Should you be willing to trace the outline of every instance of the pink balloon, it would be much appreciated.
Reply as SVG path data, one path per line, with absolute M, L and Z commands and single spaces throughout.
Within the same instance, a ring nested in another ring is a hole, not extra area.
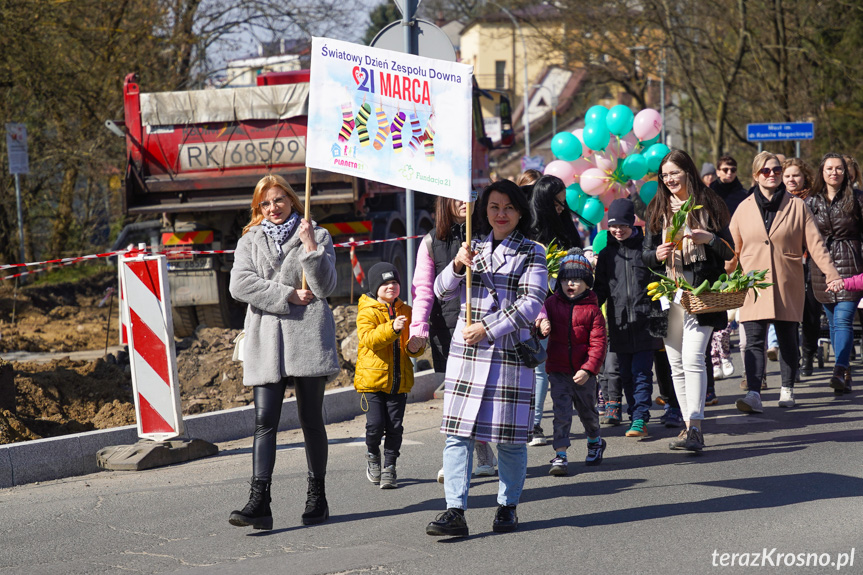
M 649 140 L 655 137 L 660 133 L 662 126 L 662 119 L 660 113 L 653 109 L 648 108 L 641 111 L 635 116 L 633 128 L 634 135 L 640 140 Z
M 544 172 L 545 175 L 552 175 L 560 178 L 567 187 L 575 182 L 575 173 L 573 165 L 569 162 L 561 160 L 555 160 L 547 165 Z
M 610 154 L 604 154 L 597 151 L 594 155 L 596 162 L 596 167 L 609 175 L 613 173 L 617 166 L 617 159 Z
M 598 196 L 604 193 L 607 188 L 609 179 L 606 173 L 597 168 L 589 168 L 582 173 L 580 179 L 580 184 L 582 189 L 587 195 Z
M 622 159 L 633 153 L 636 149 L 638 145 L 638 140 L 634 134 L 630 133 L 623 138 L 619 139 L 619 143 L 620 151 L 619 157 Z
M 571 134 L 575 135 L 582 145 L 583 152 L 581 156 L 587 156 L 593 152 L 584 142 L 583 137 L 583 128 L 578 128 L 580 129 L 573 130 Z
M 635 226 L 638 227 L 642 227 L 642 229 L 645 225 L 645 221 L 636 215 L 635 220 Z
M 599 230 L 607 230 L 608 228 L 608 217 L 607 208 L 605 213 L 603 219 L 599 222 L 598 227 Z
M 577 160 L 569 163 L 573 165 L 575 175 L 577 180 L 585 170 L 595 167 L 591 162 L 584 158 L 580 158 Z

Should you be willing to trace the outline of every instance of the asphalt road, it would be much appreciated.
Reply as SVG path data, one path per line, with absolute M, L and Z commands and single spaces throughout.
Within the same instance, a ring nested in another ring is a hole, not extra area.
M 216 457 L 145 472 L 109 472 L 0 490 L 0 575 L 104 573 L 267 574 L 380 573 L 416 574 L 487 573 L 593 573 L 676 574 L 773 572 L 792 573 L 863 573 L 861 407 L 858 395 L 837 401 L 828 387 L 826 368 L 798 386 L 796 409 L 778 409 L 778 363 L 772 363 L 764 415 L 741 415 L 732 407 L 739 393 L 737 376 L 717 383 L 721 404 L 708 408 L 705 436 L 708 447 L 701 455 L 668 451 L 667 442 L 678 432 L 650 423 L 648 439 L 624 438 L 625 426 L 602 429 L 609 445 L 603 464 L 595 468 L 583 467 L 584 439 L 579 422 L 575 423 L 569 478 L 548 476 L 552 447 L 529 447 L 528 477 L 519 509 L 520 529 L 514 534 L 494 534 L 490 528 L 496 504 L 497 478 L 478 478 L 473 482 L 467 515 L 471 536 L 467 539 L 438 539 L 425 535 L 424 526 L 444 509 L 443 488 L 434 480 L 441 463 L 440 400 L 408 405 L 405 440 L 398 467 L 399 489 L 379 490 L 364 478 L 363 418 L 330 426 L 328 494 L 332 517 L 326 524 L 304 528 L 300 521 L 305 492 L 305 459 L 298 431 L 281 433 L 273 489 L 274 530 L 256 531 L 229 526 L 228 513 L 245 505 L 251 468 L 251 439 L 222 444 Z

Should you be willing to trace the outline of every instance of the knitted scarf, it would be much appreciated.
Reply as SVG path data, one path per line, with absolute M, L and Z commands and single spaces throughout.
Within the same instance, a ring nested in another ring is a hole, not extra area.
M 268 220 L 263 220 L 261 225 L 265 233 L 274 241 L 279 257 L 283 257 L 282 245 L 290 238 L 300 219 L 299 213 L 293 211 L 288 220 L 281 224 L 274 224 Z
M 666 270 L 669 277 L 674 278 L 682 274 L 685 266 L 690 265 L 695 262 L 701 262 L 706 260 L 706 255 L 704 245 L 694 243 L 691 238 L 686 237 L 679 244 L 680 249 L 673 251 L 666 262 Z M 689 213 L 686 224 L 691 229 L 707 229 L 704 214 L 697 214 L 700 210 Z M 670 204 L 672 213 L 677 213 L 686 201 L 678 199 L 675 195 L 670 194 Z M 666 218 L 663 225 L 662 235 L 665 239 L 668 229 L 668 219 Z

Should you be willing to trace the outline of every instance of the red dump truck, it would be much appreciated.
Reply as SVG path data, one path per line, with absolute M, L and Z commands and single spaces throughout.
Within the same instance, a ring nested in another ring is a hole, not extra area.
M 309 70 L 261 74 L 255 87 L 175 92 L 141 93 L 134 73 L 125 77 L 124 101 L 127 166 L 125 171 L 124 212 L 131 216 L 158 216 L 161 220 L 160 251 L 233 250 L 248 219 L 251 194 L 261 176 L 271 172 L 284 176 L 302 198 L 305 187 L 305 146 L 309 84 Z M 406 235 L 404 190 L 378 183 L 328 172 L 312 170 L 311 216 L 331 233 L 335 242 L 398 237 Z M 233 262 L 230 253 L 204 257 L 169 256 L 169 272 L 175 333 L 180 336 L 190 335 L 199 323 L 214 327 L 242 327 L 243 309 L 228 294 L 228 276 Z M 483 91 L 474 85 L 474 108 L 473 185 L 479 189 L 489 182 L 488 150 L 512 144 L 512 131 L 509 102 L 504 93 Z M 358 258 L 365 269 L 378 260 L 391 261 L 404 272 L 406 261 L 406 244 L 402 240 L 356 248 Z M 484 133 L 481 98 L 491 98 L 500 107 L 502 141 L 493 143 Z M 423 234 L 433 227 L 433 196 L 416 193 L 415 233 Z M 352 276 L 348 249 L 337 249 L 337 270 L 341 280 L 333 299 L 348 298 Z

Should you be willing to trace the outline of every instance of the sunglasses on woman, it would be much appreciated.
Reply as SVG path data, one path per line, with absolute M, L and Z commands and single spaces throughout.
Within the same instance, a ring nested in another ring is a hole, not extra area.
M 758 173 L 767 178 L 772 172 L 774 175 L 778 175 L 782 173 L 783 169 L 780 165 L 772 168 L 765 167 L 759 170 Z

